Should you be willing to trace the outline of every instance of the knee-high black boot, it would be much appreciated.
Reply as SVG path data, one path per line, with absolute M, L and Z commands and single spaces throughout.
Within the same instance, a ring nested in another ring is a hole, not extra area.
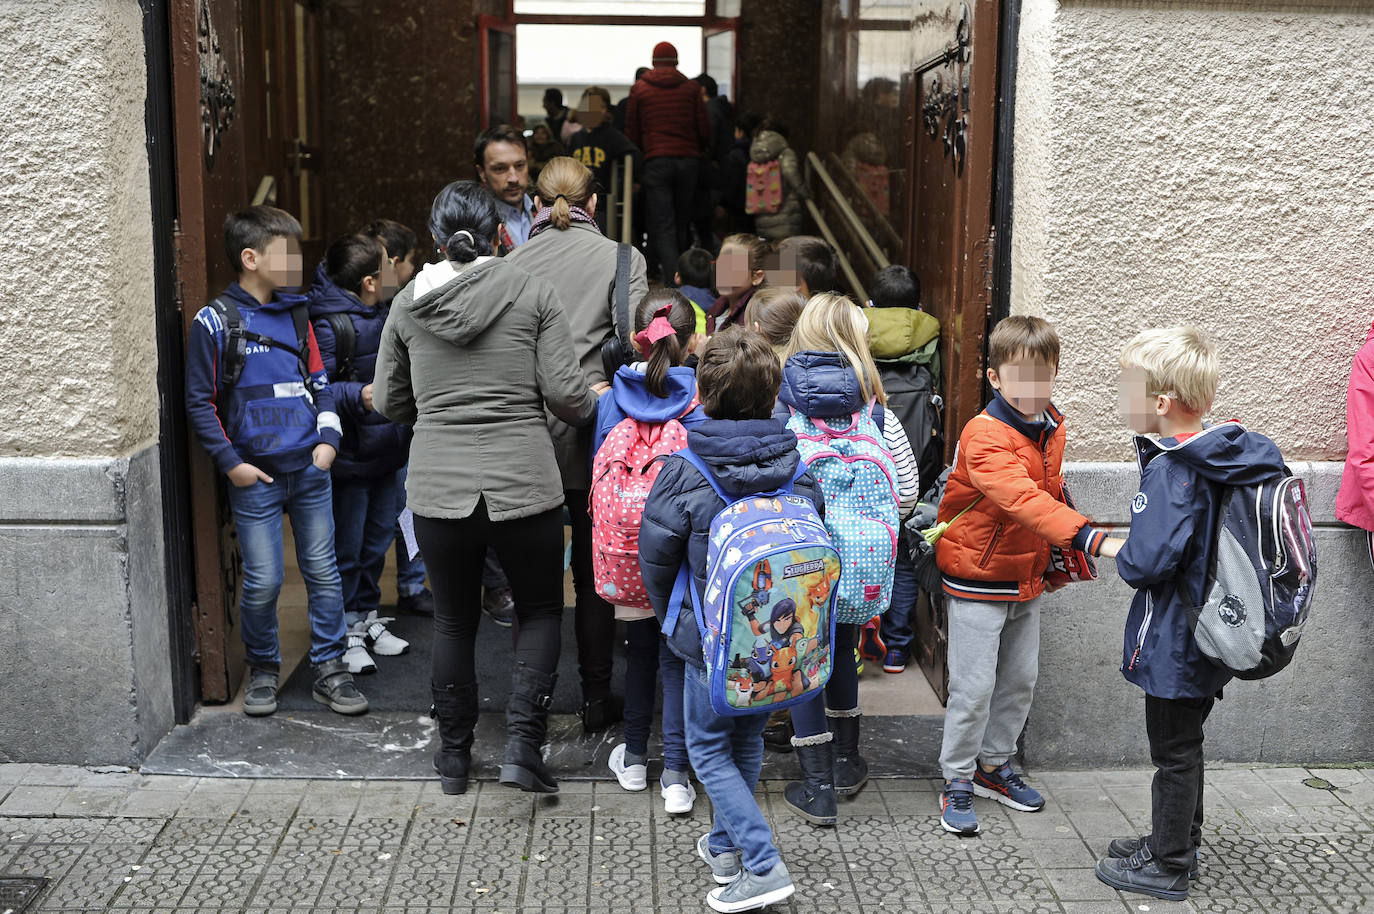
M 516 667 L 512 682 L 512 690 L 507 711 L 508 741 L 498 779 L 502 785 L 532 792 L 558 793 L 558 784 L 543 762 L 542 749 L 547 731 L 547 717 L 557 676 L 540 672 L 521 662 Z
M 476 683 L 464 685 L 450 685 L 442 689 L 432 686 L 433 703 L 429 714 L 438 724 L 441 744 L 433 759 L 434 770 L 439 774 L 443 793 L 449 795 L 464 794 L 467 788 L 473 734 L 478 718 L 478 692 Z

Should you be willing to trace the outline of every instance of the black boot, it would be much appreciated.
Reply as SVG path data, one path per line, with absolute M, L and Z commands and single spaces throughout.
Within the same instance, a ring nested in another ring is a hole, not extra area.
M 517 664 L 512 681 L 512 690 L 507 709 L 508 741 L 499 775 L 501 785 L 532 792 L 558 793 L 558 784 L 543 762 L 542 749 L 547 730 L 547 717 L 557 676 L 541 673 L 522 662 Z
M 827 711 L 830 728 L 835 738 L 835 765 L 834 778 L 836 795 L 851 796 L 857 794 L 868 781 L 868 764 L 860 755 L 858 750 L 861 716 L 860 709 L 856 708 L 846 711 Z
M 624 700 L 617 695 L 608 695 L 602 698 L 584 701 L 577 714 L 581 718 L 584 732 L 589 734 L 602 731 L 623 719 Z
M 467 788 L 474 729 L 478 719 L 478 692 L 476 683 L 464 685 L 450 685 L 442 689 L 432 686 L 433 703 L 429 715 L 438 725 L 441 743 L 433 759 L 434 770 L 439 774 L 443 793 L 447 795 L 464 794 Z
M 787 784 L 784 790 L 784 799 L 790 810 L 815 825 L 830 826 L 836 824 L 837 804 L 833 773 L 835 766 L 835 745 L 832 734 L 828 732 L 810 737 L 793 737 L 792 741 L 804 780 Z

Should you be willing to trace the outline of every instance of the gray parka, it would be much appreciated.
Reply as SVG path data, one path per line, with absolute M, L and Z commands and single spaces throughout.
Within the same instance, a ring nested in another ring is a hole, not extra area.
M 471 265 L 430 264 L 395 298 L 382 335 L 373 390 L 374 409 L 389 419 L 415 426 L 407 482 L 407 503 L 417 515 L 455 520 L 472 514 L 480 497 L 485 497 L 488 516 L 493 520 L 517 519 L 556 508 L 565 500 L 545 417 L 545 406 L 566 423 L 585 426 L 596 417 L 596 398 L 577 362 L 568 323 L 552 287 L 506 261 L 484 258 Z
M 782 175 L 782 205 L 778 212 L 772 214 L 760 213 L 755 215 L 755 228 L 758 235 L 772 241 L 779 241 L 802 233 L 803 223 L 803 200 L 809 196 L 797 154 L 789 147 L 787 141 L 781 134 L 771 130 L 761 130 L 753 140 L 750 149 L 751 162 L 761 164 L 778 158 Z

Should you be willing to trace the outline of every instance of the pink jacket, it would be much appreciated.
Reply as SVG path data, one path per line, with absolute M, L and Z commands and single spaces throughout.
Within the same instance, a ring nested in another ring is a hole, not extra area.
M 1347 393 L 1347 430 L 1348 452 L 1334 513 L 1339 520 L 1367 530 L 1374 530 L 1374 326 L 1371 326 L 1366 342 L 1356 355 L 1351 371 Z

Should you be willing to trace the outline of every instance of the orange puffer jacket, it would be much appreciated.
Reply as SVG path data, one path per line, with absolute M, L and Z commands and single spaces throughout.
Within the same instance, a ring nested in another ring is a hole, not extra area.
M 936 558 L 947 594 L 965 599 L 988 601 L 1027 601 L 1040 595 L 1044 588 L 1043 575 L 1050 561 L 1050 545 L 1068 548 L 1088 519 L 1060 501 L 1063 481 L 1061 473 L 1066 434 L 1062 415 L 1051 405 L 1048 410 L 1049 421 L 1038 425 L 1027 423 L 999 397 L 965 426 L 938 513 L 939 521 L 951 520 L 981 493 L 984 497 L 946 531 L 937 544 Z

